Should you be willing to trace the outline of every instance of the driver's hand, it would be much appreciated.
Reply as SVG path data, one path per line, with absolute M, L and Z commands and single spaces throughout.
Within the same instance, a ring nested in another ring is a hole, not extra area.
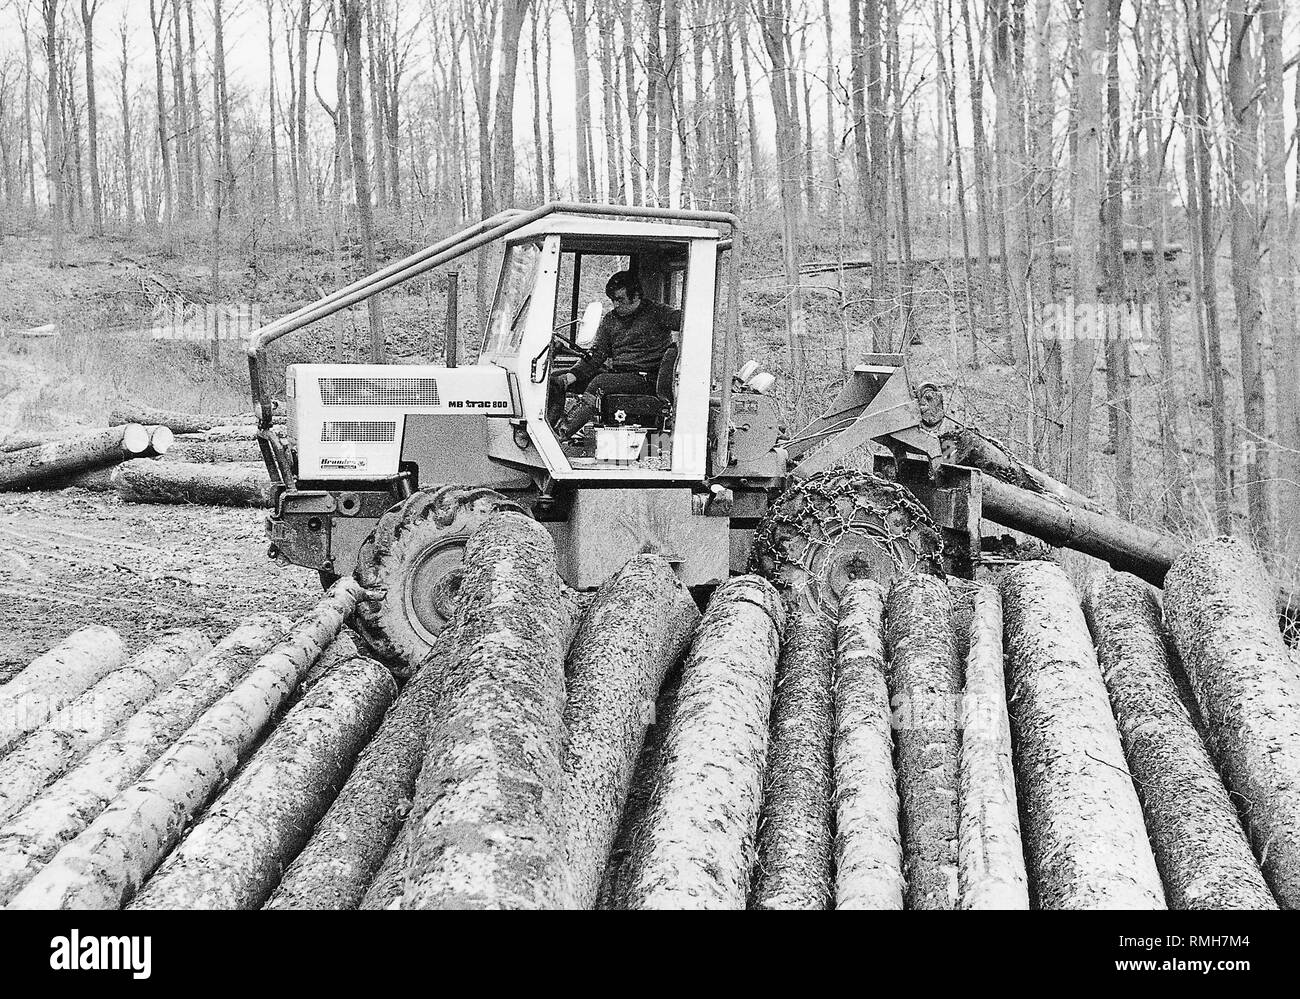
M 577 382 L 577 376 L 570 372 L 562 375 L 558 378 L 558 382 L 562 387 L 567 388 Z

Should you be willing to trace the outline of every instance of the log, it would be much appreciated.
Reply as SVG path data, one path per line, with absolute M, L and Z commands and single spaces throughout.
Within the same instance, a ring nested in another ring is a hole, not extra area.
M 10 453 L 29 449 L 60 441 L 73 439 L 98 432 L 98 428 L 83 426 L 40 434 L 27 432 L 23 433 L 12 433 L 0 442 L 0 453 Z
M 343 788 L 267 903 L 267 909 L 352 909 L 358 906 L 388 854 L 395 851 L 396 893 L 387 900 L 400 897 L 405 874 L 405 843 L 396 838 L 411 809 L 417 777 L 424 754 L 425 734 L 430 714 L 442 691 L 442 681 L 455 646 L 454 629 L 446 628 L 437 638 L 430 653 L 409 682 L 358 759 Z
M 562 768 L 565 634 L 571 626 L 570 605 L 562 599 L 551 535 L 533 520 L 513 512 L 494 515 L 468 540 L 456 619 L 456 650 L 444 680 L 446 693 L 432 713 L 415 802 L 408 824 L 407 872 L 402 908 L 557 908 L 572 905 L 572 887 L 566 866 Z
M 753 575 L 736 577 L 717 589 L 709 603 L 684 664 L 678 707 L 666 736 L 661 775 L 650 802 L 627 902 L 630 909 L 744 909 L 754 862 L 776 666 L 786 613 L 781 597 L 768 581 Z
M 295 695 L 300 697 L 308 691 L 333 668 L 341 663 L 357 657 L 365 657 L 365 653 L 356 636 L 349 628 L 344 627 L 311 667 Z
M 109 414 L 108 423 L 110 427 L 130 423 L 167 427 L 174 433 L 181 434 L 201 432 L 232 424 L 252 424 L 255 419 L 252 413 L 229 416 L 213 416 L 158 408 L 126 402 L 118 402 Z
M 280 879 L 281 873 L 303 847 L 313 827 L 328 807 L 356 757 L 397 695 L 391 672 L 373 660 L 357 657 L 335 667 L 280 723 L 244 769 L 132 901 L 131 909 L 250 909 L 262 906 Z
M 166 426 L 155 426 L 150 429 L 150 437 L 149 450 L 153 455 L 162 456 L 170 452 L 174 442 L 174 432 Z
M 263 468 L 136 459 L 121 463 L 108 474 L 106 486 L 126 502 L 172 504 L 188 503 L 218 506 L 269 507 L 273 503 L 274 489 Z
M 1099 513 L 1105 512 L 1097 502 L 1040 470 L 1023 462 L 1015 456 L 1005 444 L 969 426 L 941 433 L 940 438 L 944 459 L 951 463 L 973 467 L 1013 486 L 1047 496 L 1054 496 L 1070 504 Z
M 406 874 L 406 852 L 404 828 L 395 838 L 360 902 L 357 906 L 360 910 L 381 910 L 400 909 L 401 905 Z
M 124 460 L 142 452 L 148 445 L 147 431 L 137 425 L 129 425 L 56 440 L 39 446 L 0 454 L 0 490 L 11 490 L 39 484 Z M 138 439 L 140 433 L 145 434 L 143 447 Z M 136 451 L 128 450 L 129 446 L 141 448 Z
M 894 766 L 890 708 L 884 660 L 884 590 L 868 578 L 851 581 L 841 594 L 833 698 L 834 702 L 835 854 L 836 859 L 835 908 L 845 910 L 876 909 L 902 910 L 904 903 L 903 862 L 899 819 L 900 807 Z
M 1034 536 L 1056 546 L 1074 549 L 1107 562 L 1117 571 L 1130 573 L 1156 586 L 1164 586 L 1166 573 L 1186 547 L 1181 540 L 1170 535 L 1148 530 L 1109 514 L 1095 512 L 1053 497 L 1039 495 L 986 476 L 981 482 L 983 514 L 999 524 Z M 1300 596 L 1280 587 L 1277 591 L 1276 612 L 1283 626 L 1293 629 L 1300 626 Z
M 1164 909 L 1163 890 L 1098 663 L 1075 590 L 1058 565 L 1032 561 L 1009 570 L 999 579 L 1004 611 L 1004 636 L 1014 757 L 1032 902 L 1044 909 Z
M 159 639 L 55 713 L 44 725 L 24 738 L 0 761 L 0 824 L 13 815 L 91 749 L 101 742 L 157 693 L 211 650 L 211 643 L 197 630 L 187 629 Z
M 1159 610 L 1149 588 L 1131 576 L 1108 573 L 1093 575 L 1085 589 L 1084 607 L 1128 763 L 1146 819 L 1146 823 L 1171 909 L 1277 909 L 1253 855 L 1240 820 L 1213 763 L 1182 702 L 1170 670 Z
M 981 584 L 971 595 L 971 613 L 965 629 L 965 674 L 961 732 L 958 846 L 959 909 L 968 910 L 1023 910 L 1029 908 L 1028 881 L 1023 851 L 1012 757 L 1012 746 L 1004 674 L 1002 601 L 997 588 Z
M 57 711 L 124 662 L 126 657 L 125 646 L 120 636 L 111 628 L 101 625 L 92 625 L 74 632 L 49 651 L 38 657 L 0 689 L 0 755 L 6 753 L 17 741 L 43 724 Z
M 1228 788 L 1244 818 L 1254 850 L 1275 897 L 1284 908 L 1300 909 L 1300 671 L 1272 621 L 1274 586 L 1258 558 L 1240 543 L 1227 538 L 1194 546 L 1179 558 L 1168 576 L 1164 612 L 1211 737 L 1212 748 Z
M 624 911 L 628 908 L 628 895 L 635 873 L 635 858 L 640 855 L 651 798 L 662 774 L 664 745 L 679 702 L 681 669 L 679 664 L 668 675 L 654 705 L 654 712 L 647 729 L 642 751 L 636 764 L 614 842 L 605 869 L 595 907 L 600 910 Z
M 907 909 L 954 909 L 959 897 L 957 862 L 959 760 L 958 706 L 961 687 L 961 669 L 957 656 L 950 597 L 945 581 L 926 573 L 897 578 L 889 590 L 886 609 L 887 677 L 896 733 L 896 766 L 900 794 Z
M 234 688 L 215 703 L 76 839 L 63 848 L 12 900 L 16 907 L 73 909 L 121 907 L 154 870 L 178 840 L 186 825 L 209 800 L 248 754 L 294 688 L 355 607 L 360 588 L 353 579 L 340 579 L 313 609 L 297 621 L 284 640 L 262 658 Z
M 169 452 L 169 457 L 174 460 L 200 464 L 243 463 L 261 463 L 262 459 L 260 449 L 256 440 L 213 441 L 181 439 L 177 441 Z
M 286 618 L 271 614 L 253 614 L 193 667 L 124 723 L 122 727 L 0 829 L 0 905 L 9 901 L 54 854 L 95 820 L 122 789 L 135 779 L 213 703 L 245 675 L 253 663 L 279 640 L 290 623 Z
M 790 615 L 777 668 L 769 752 L 757 846 L 758 857 L 750 908 L 764 910 L 825 910 L 833 900 L 832 869 L 832 685 L 835 649 L 835 624 L 821 613 L 802 611 Z
M 568 739 L 563 759 L 564 808 L 569 818 L 567 849 L 576 907 L 591 908 L 595 903 L 654 703 L 668 670 L 683 656 L 700 615 L 691 595 L 662 557 L 647 554 L 635 557 L 601 586 L 586 613 L 567 660 L 569 687 L 563 716 Z

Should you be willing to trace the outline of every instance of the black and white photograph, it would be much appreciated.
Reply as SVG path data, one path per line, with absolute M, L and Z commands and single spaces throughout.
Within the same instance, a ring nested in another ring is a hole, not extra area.
M 52 979 L 193 982 L 198 941 L 175 936 L 186 920 L 270 953 L 269 930 L 159 916 L 227 910 L 327 911 L 274 919 L 288 946 L 420 948 L 438 935 L 416 917 L 341 917 L 343 910 L 981 910 L 942 928 L 959 954 L 1008 961 L 1006 938 L 1067 981 L 1233 980 L 1287 967 L 1277 919 L 1243 914 L 1300 907 L 1300 8 L 1272 0 L 0 0 L 0 930 L 0 959 Z M 948 972 L 919 917 L 871 915 L 879 952 Z M 1017 912 L 1102 911 L 1085 924 Z

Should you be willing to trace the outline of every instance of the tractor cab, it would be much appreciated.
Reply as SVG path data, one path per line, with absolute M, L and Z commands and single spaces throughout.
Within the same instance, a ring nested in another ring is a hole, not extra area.
M 600 479 L 652 482 L 704 480 L 706 468 L 719 235 L 711 228 L 651 222 L 614 221 L 558 214 L 518 231 L 506 241 L 503 263 L 479 364 L 500 367 L 514 377 L 520 405 L 519 424 L 525 426 L 532 446 L 554 482 Z M 609 303 L 604 290 L 609 276 L 627 270 L 640 278 L 643 303 L 657 303 L 681 312 L 680 332 L 674 332 L 676 363 L 663 373 L 664 397 L 652 391 L 602 393 L 589 432 L 580 443 L 565 443 L 557 432 L 558 422 L 577 405 L 576 393 L 566 394 L 557 379 L 587 357 Z

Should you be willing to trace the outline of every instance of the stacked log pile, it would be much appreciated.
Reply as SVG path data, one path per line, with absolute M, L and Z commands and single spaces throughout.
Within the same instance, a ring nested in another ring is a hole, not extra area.
M 847 583 L 834 616 L 792 608 L 765 579 L 741 576 L 716 589 L 702 614 L 664 559 L 640 554 L 581 602 L 559 581 L 552 537 L 526 516 L 497 514 L 471 538 L 455 618 L 405 683 L 371 660 L 342 626 L 357 597 L 346 579 L 298 621 L 256 615 L 213 646 L 194 632 L 165 636 L 131 660 L 107 630 L 70 636 L 0 690 L 0 707 L 17 705 L 0 760 L 0 902 L 15 908 L 829 908 L 1295 908 L 1300 674 L 1279 636 L 1263 571 L 1241 547 L 1224 541 L 1195 547 L 1173 568 L 1164 615 L 1146 583 L 1113 573 L 1090 580 L 1081 597 L 1054 563 L 1021 563 L 994 582 L 951 587 L 932 575 Z

